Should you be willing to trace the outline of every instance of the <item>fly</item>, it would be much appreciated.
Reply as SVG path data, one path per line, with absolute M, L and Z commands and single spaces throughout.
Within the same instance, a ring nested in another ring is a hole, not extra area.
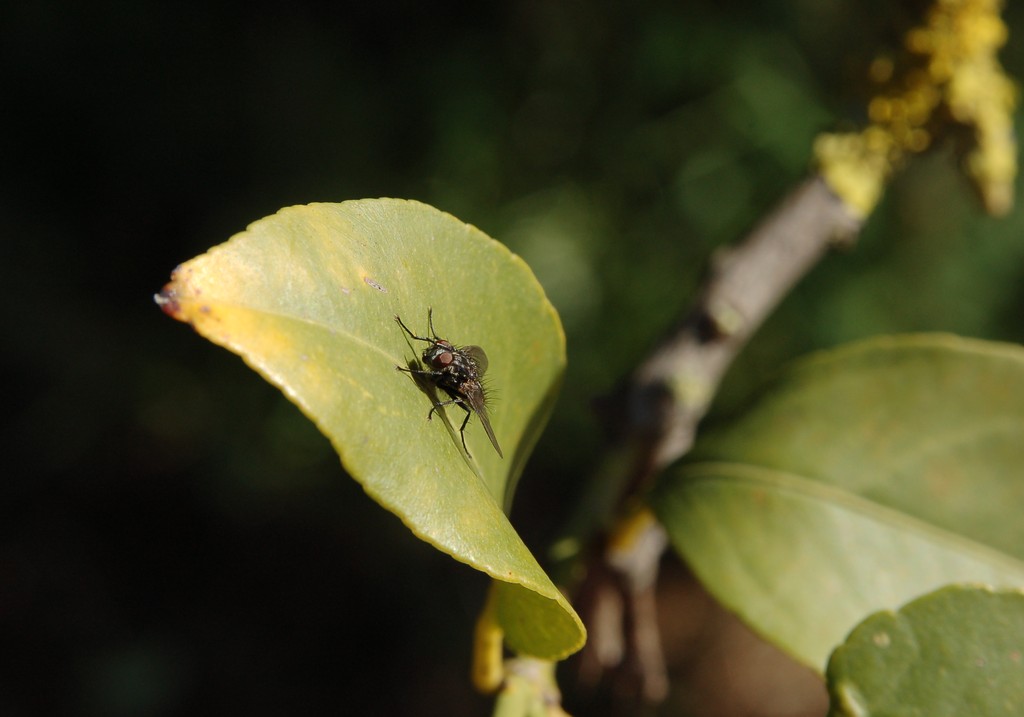
M 428 327 L 431 338 L 417 336 L 404 324 L 399 316 L 395 315 L 395 320 L 412 339 L 429 343 L 422 353 L 422 360 L 427 369 L 395 368 L 415 375 L 427 377 L 450 397 L 448 401 L 435 402 L 428 414 L 428 421 L 436 411 L 445 406 L 456 404 L 466 411 L 466 416 L 460 428 L 460 434 L 464 448 L 468 454 L 465 439 L 464 430 L 472 414 L 476 413 L 491 443 L 499 456 L 503 455 L 491 426 L 486 408 L 486 397 L 481 381 L 488 367 L 488 360 L 483 348 L 473 345 L 459 347 L 436 335 L 432 323 L 432 309 L 428 308 Z

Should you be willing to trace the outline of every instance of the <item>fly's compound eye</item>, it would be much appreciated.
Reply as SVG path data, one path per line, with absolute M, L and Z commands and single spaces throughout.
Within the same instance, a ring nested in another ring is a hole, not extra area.
M 445 351 L 446 352 L 439 353 L 435 358 L 435 362 L 440 365 L 444 367 L 450 365 L 454 359 L 453 353 Z

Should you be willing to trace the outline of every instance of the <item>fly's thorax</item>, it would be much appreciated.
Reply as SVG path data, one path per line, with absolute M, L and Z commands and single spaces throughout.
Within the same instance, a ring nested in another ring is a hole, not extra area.
M 479 366 L 473 354 L 469 353 L 466 349 L 455 346 L 446 341 L 441 340 L 436 342 L 424 352 L 423 359 L 438 375 L 438 380 L 447 388 L 451 388 L 461 392 L 461 385 L 465 382 L 477 382 L 482 374 Z

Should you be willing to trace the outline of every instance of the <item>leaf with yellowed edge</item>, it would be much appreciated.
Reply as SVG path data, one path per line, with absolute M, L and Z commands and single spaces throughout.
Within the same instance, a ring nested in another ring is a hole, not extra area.
M 331 441 L 345 467 L 373 499 L 400 518 L 419 538 L 495 579 L 495 611 L 510 646 L 523 654 L 558 660 L 582 647 L 586 633 L 577 615 L 533 557 L 506 517 L 516 482 L 552 408 L 565 368 L 564 335 L 557 314 L 527 265 L 504 246 L 446 213 L 413 201 L 382 199 L 291 207 L 256 222 L 229 241 L 178 267 L 157 300 L 167 314 L 192 325 L 205 338 L 234 352 L 296 404 Z M 499 458 L 474 414 L 465 429 L 466 453 L 458 433 L 464 414 L 459 406 L 448 406 L 426 420 L 433 401 L 449 398 L 395 368 L 419 359 L 425 343 L 410 340 L 393 319 L 398 314 L 417 335 L 426 335 L 428 306 L 438 335 L 458 345 L 480 345 L 490 359 L 484 382 L 491 397 L 490 420 L 505 457 Z

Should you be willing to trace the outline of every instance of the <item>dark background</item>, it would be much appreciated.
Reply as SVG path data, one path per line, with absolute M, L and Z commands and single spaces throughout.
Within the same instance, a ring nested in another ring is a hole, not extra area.
M 0 715 L 374 714 L 417 715 L 486 714 L 490 705 L 467 685 L 471 631 L 483 588 L 483 578 L 419 542 L 345 476 L 326 440 L 278 393 L 231 355 L 163 316 L 152 300 L 174 267 L 284 205 L 380 196 L 419 198 L 474 224 L 525 256 L 563 315 L 571 365 L 560 405 L 522 481 L 513 519 L 539 555 L 565 515 L 603 440 L 587 406 L 639 358 L 689 300 L 712 248 L 734 240 L 806 173 L 814 134 L 861 123 L 863 66 L 879 47 L 895 42 L 918 3 L 828 1 L 587 3 L 564 0 L 487 3 L 180 3 L 177 2 L 8 3 L 0 13 L 0 288 L 5 294 L 3 476 L 0 480 Z M 983 217 L 947 151 L 917 160 L 898 178 L 853 251 L 829 257 L 779 309 L 732 371 L 717 410 L 727 410 L 781 361 L 810 350 L 882 332 L 940 330 L 1016 342 L 1024 341 L 1022 212 L 999 220 Z M 1002 58 L 1012 74 L 1024 70 L 1024 47 L 1013 34 Z M 571 689 L 566 702 L 580 716 L 605 712 Z M 1011 31 L 1024 26 L 1021 6 L 1008 10 Z

